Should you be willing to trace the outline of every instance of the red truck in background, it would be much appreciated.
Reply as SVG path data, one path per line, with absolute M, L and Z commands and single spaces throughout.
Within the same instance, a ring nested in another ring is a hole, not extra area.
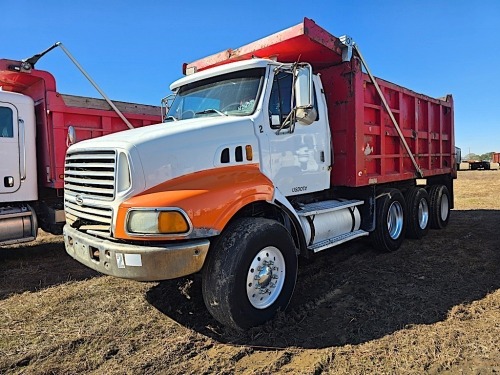
M 136 129 L 77 143 L 68 148 L 66 176 L 79 184 L 66 183 L 64 192 L 67 223 L 64 229 L 66 252 L 83 264 L 105 274 L 142 281 L 170 279 L 202 271 L 203 298 L 210 313 L 222 323 L 241 330 L 260 324 L 288 305 L 297 280 L 297 256 L 310 256 L 359 237 L 369 236 L 374 247 L 383 251 L 396 251 L 406 237 L 421 239 L 430 228 L 441 229 L 447 226 L 453 204 L 453 180 L 456 176 L 453 99 L 450 95 L 438 100 L 372 76 L 357 44 L 348 36 L 336 37 L 306 18 L 300 24 L 236 49 L 230 49 L 183 66 L 185 75 L 170 86 L 175 95 L 168 103 L 165 124 Z M 111 155 L 118 165 L 108 188 L 99 188 L 102 181 L 81 176 L 82 172 L 107 167 L 102 155 Z
M 63 208 L 63 197 L 65 162 L 65 156 L 68 145 L 77 141 L 92 138 L 128 129 L 125 123 L 105 100 L 57 93 L 55 78 L 49 72 L 35 69 L 23 61 L 0 59 L 0 245 L 31 241 L 36 238 L 38 225 L 44 230 L 56 234 L 61 234 L 65 219 Z M 130 103 L 116 102 L 115 104 L 135 128 L 161 122 L 160 107 Z

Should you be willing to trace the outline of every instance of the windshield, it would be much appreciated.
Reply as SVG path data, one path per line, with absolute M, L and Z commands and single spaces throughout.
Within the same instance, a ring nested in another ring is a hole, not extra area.
M 226 74 L 191 83 L 179 88 L 178 92 L 166 116 L 166 121 L 173 121 L 205 116 L 226 116 L 230 115 L 243 116 L 248 115 L 253 113 L 257 104 L 259 94 L 265 72 L 265 68 L 256 68 Z

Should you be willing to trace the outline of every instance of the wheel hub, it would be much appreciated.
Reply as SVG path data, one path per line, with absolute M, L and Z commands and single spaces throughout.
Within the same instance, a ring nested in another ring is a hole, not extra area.
M 258 273 L 255 277 L 257 283 L 260 288 L 265 288 L 270 285 L 271 281 L 275 275 L 273 275 L 273 271 L 272 267 L 274 263 L 275 262 L 269 261 L 270 262 L 264 261 L 263 266 L 259 266 L 257 270 L 259 272 Z
M 284 285 L 285 273 L 285 263 L 284 258 L 280 250 L 275 247 L 266 247 L 257 254 L 250 265 L 247 275 L 247 281 L 246 288 L 248 299 L 252 306 L 258 309 L 265 309 L 274 303 L 279 296 Z

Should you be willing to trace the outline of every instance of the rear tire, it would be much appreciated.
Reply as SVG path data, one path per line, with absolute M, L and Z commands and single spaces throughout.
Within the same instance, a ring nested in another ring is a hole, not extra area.
M 376 201 L 376 224 L 375 229 L 370 235 L 373 245 L 377 250 L 385 252 L 391 252 L 399 249 L 404 240 L 406 227 L 405 218 L 405 201 L 400 191 L 396 189 L 389 189 L 383 191 Z
M 283 225 L 273 220 L 262 218 L 240 218 L 229 225 L 214 243 L 209 252 L 203 271 L 202 288 L 205 305 L 214 318 L 223 324 L 240 330 L 244 330 L 263 323 L 272 318 L 278 310 L 283 310 L 287 307 L 295 287 L 297 272 L 297 255 L 294 243 L 290 235 Z
M 451 202 L 449 191 L 445 185 L 432 185 L 429 190 L 430 202 L 430 211 L 431 217 L 430 224 L 431 228 L 436 229 L 442 229 L 446 227 L 449 221 L 450 215 L 450 200 Z
M 414 239 L 421 239 L 427 234 L 430 226 L 430 199 L 426 190 L 418 187 L 412 187 L 406 191 L 405 195 L 407 218 L 406 237 Z

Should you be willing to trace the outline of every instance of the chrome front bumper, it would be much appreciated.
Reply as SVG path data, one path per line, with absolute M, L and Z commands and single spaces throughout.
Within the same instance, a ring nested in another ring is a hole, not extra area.
M 98 238 L 82 233 L 68 225 L 64 225 L 64 240 L 67 253 L 81 263 L 101 273 L 122 278 L 144 281 L 156 281 L 176 278 L 198 272 L 203 266 L 209 246 L 209 240 L 200 240 L 162 246 L 142 246 L 118 243 Z

